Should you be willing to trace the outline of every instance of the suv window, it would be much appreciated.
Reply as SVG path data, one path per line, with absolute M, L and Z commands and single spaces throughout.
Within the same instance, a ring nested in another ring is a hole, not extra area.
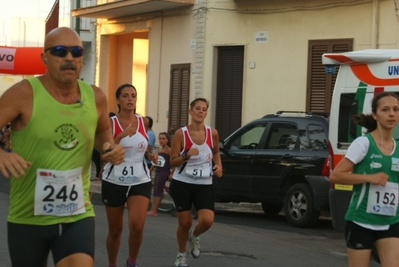
M 312 124 L 308 124 L 307 130 L 308 134 L 306 134 L 306 130 L 300 130 L 299 138 L 300 140 L 300 150 L 303 151 L 307 151 L 324 150 L 328 149 L 328 139 L 327 134 L 324 129 L 321 125 Z
M 265 129 L 267 124 L 263 123 L 264 124 L 258 123 L 260 124 L 255 124 L 251 125 L 245 129 L 244 130 L 244 131 L 240 133 L 231 140 L 230 147 L 231 150 L 248 149 L 254 149 L 258 148 L 260 141 Z
M 265 149 L 277 149 L 294 150 L 298 137 L 298 132 L 296 124 L 284 123 L 273 123 L 270 129 L 267 139 Z
M 328 139 L 327 134 L 322 126 L 310 124 L 308 127 L 308 130 L 311 147 L 311 150 L 324 150 L 328 148 Z

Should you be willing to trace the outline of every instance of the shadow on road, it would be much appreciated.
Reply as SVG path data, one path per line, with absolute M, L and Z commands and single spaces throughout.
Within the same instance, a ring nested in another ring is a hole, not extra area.
M 215 222 L 221 223 L 232 224 L 270 230 L 281 231 L 290 233 L 294 233 L 306 235 L 315 235 L 317 236 L 335 239 L 342 239 L 344 235 L 343 231 L 340 231 L 333 229 L 331 220 L 328 218 L 320 217 L 319 222 L 311 228 L 296 228 L 289 225 L 283 213 L 276 215 L 267 215 L 260 211 L 256 212 L 235 211 L 231 209 L 225 210 L 215 209 Z

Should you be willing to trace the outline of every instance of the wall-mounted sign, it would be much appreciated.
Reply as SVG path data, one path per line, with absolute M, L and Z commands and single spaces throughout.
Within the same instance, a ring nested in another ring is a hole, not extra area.
M 190 39 L 190 48 L 191 50 L 195 50 L 196 48 L 196 39 Z
M 255 33 L 255 42 L 258 43 L 264 43 L 268 41 L 268 31 L 258 31 L 256 32 Z

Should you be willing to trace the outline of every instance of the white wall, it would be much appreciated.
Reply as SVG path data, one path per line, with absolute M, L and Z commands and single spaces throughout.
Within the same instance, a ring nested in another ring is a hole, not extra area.
M 16 83 L 26 78 L 26 76 L 20 75 L 0 75 L 0 96 L 9 88 Z

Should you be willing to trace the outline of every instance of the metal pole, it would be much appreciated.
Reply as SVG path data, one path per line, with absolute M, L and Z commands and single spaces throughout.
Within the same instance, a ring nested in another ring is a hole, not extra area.
M 79 35 L 80 33 L 80 18 L 78 15 L 76 18 L 75 29 L 75 30 Z M 80 8 L 80 0 L 76 0 L 76 9 Z

